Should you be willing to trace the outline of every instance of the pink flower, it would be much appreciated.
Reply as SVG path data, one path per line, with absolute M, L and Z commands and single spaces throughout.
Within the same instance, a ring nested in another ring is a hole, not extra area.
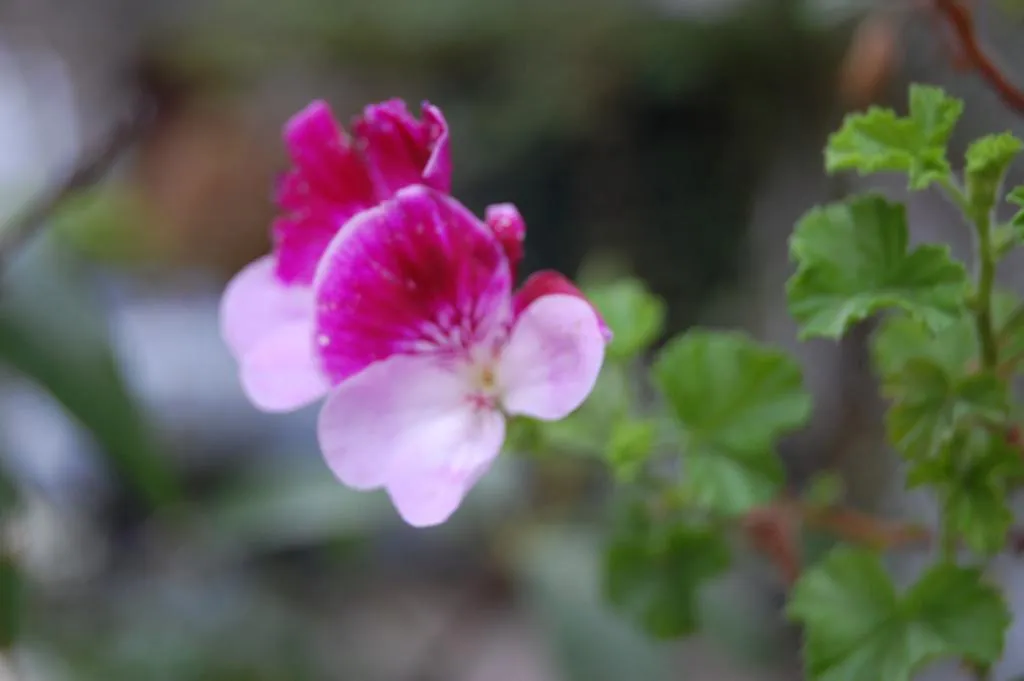
M 327 394 L 319 419 L 318 436 L 326 461 L 342 483 L 359 490 L 386 489 L 402 517 L 415 527 L 444 522 L 497 456 L 505 438 L 505 415 L 523 415 L 546 420 L 561 419 L 577 408 L 592 390 L 603 362 L 606 330 L 594 309 L 568 281 L 553 272 L 537 276 L 517 295 L 512 294 L 513 262 L 522 237 L 504 238 L 521 230 L 517 213 L 509 207 L 491 208 L 488 225 L 445 194 L 421 185 L 400 189 L 391 200 L 357 214 L 331 242 L 317 268 L 313 288 L 313 322 L 285 325 L 241 359 L 243 382 L 257 405 L 278 410 L 293 409 Z
M 413 117 L 400 99 L 368 106 L 354 124 L 355 138 L 347 137 L 325 102 L 314 102 L 290 120 L 283 135 L 295 166 L 279 182 L 276 199 L 283 212 L 273 225 L 274 251 L 243 269 L 229 284 L 221 306 L 222 333 L 235 358 L 241 360 L 263 345 L 272 347 L 290 334 L 311 333 L 313 318 L 312 282 L 316 268 L 329 243 L 347 222 L 361 212 L 392 196 L 397 189 L 418 183 L 447 193 L 452 180 L 447 124 L 439 109 L 424 102 L 420 121 Z M 500 235 L 515 269 L 520 259 L 525 227 L 516 209 L 508 204 L 489 208 L 487 221 Z M 274 410 L 274 401 L 256 405 Z

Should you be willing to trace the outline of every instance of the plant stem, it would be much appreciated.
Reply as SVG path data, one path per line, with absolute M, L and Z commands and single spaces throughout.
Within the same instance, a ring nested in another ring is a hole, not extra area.
M 957 535 L 948 517 L 947 513 L 943 512 L 940 523 L 939 549 L 942 560 L 951 563 L 955 563 L 957 558 L 958 539 Z M 948 507 L 948 500 L 944 500 L 943 507 Z
M 982 363 L 985 369 L 995 369 L 998 363 L 998 350 L 992 312 L 992 296 L 995 279 L 995 258 L 992 247 L 991 236 L 991 217 L 989 212 L 975 216 L 974 222 L 978 239 L 976 253 L 978 277 L 976 307 L 976 324 L 982 355 Z
M 1024 113 L 1024 92 L 1015 85 L 983 48 L 979 39 L 976 25 L 972 11 L 967 2 L 963 0 L 933 0 L 935 9 L 946 19 L 953 31 L 960 47 L 960 57 L 981 76 L 1009 108 L 1019 113 Z
M 954 177 L 952 175 L 938 180 L 938 184 L 944 189 L 945 195 L 967 219 L 973 219 L 973 213 L 969 204 L 966 193 Z
M 977 284 L 976 298 L 974 302 L 976 327 L 982 356 L 982 365 L 985 369 L 996 370 L 998 363 L 998 341 L 992 313 L 992 301 L 995 278 L 996 258 L 992 245 L 992 217 L 990 212 L 976 210 L 971 204 L 966 193 L 954 177 L 948 176 L 939 182 L 948 197 L 971 223 L 976 234 L 975 252 Z

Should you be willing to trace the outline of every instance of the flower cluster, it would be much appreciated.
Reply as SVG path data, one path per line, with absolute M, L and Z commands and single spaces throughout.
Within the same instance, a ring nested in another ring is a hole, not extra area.
M 414 526 L 444 523 L 498 454 L 504 441 L 506 414 L 556 421 L 576 409 L 592 390 L 601 367 L 609 331 L 594 309 L 568 280 L 554 272 L 535 273 L 515 292 L 513 286 L 523 253 L 525 222 L 512 204 L 490 205 L 483 221 L 450 196 L 451 166 L 447 124 L 439 109 L 424 103 L 419 121 L 396 99 L 367 107 L 347 135 L 322 101 L 313 103 L 289 122 L 284 135 L 294 166 L 280 181 L 276 199 L 283 213 L 273 225 L 274 251 L 241 271 L 228 286 L 221 305 L 222 335 L 239 364 L 244 392 L 259 409 L 274 412 L 292 411 L 327 396 L 318 421 L 318 439 L 328 465 L 342 483 L 359 490 L 386 489 L 402 517 Z

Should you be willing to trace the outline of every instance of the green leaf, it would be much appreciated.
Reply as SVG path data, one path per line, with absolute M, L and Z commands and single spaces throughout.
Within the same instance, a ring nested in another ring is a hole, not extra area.
M 628 482 L 634 480 L 639 471 L 647 461 L 654 447 L 657 435 L 657 422 L 650 420 L 635 420 L 625 419 L 616 423 L 612 430 L 607 455 L 615 474 L 621 481 Z
M 1024 185 L 1016 187 L 1010 191 L 1006 198 L 1008 202 L 1024 209 Z M 1014 219 L 1014 222 L 1024 223 L 1024 210 L 1020 211 Z
M 722 533 L 706 527 L 690 526 L 677 522 L 653 522 L 642 502 L 627 507 L 617 520 L 617 525 L 606 554 L 604 592 L 612 605 L 656 638 L 673 638 L 691 633 L 698 627 L 698 595 L 700 588 L 713 578 L 725 572 L 730 562 L 729 549 Z
M 912 468 L 908 476 L 908 485 L 912 487 L 927 484 L 935 487 L 941 499 L 945 522 L 956 535 L 963 538 L 972 549 L 983 554 L 996 554 L 1005 547 L 1007 533 L 1014 521 L 1008 502 L 1012 489 L 1024 479 L 1024 464 L 1018 451 L 1008 444 L 1004 438 L 981 428 L 957 433 L 936 457 L 919 463 Z
M 998 293 L 994 300 L 994 314 L 997 331 L 997 339 L 999 344 L 1001 361 L 1013 363 L 1019 366 L 1024 355 L 1024 302 L 1018 295 Z
M 968 201 L 976 215 L 985 215 L 991 211 L 998 199 L 998 193 L 1005 173 L 1014 159 L 1024 148 L 1024 144 L 1010 132 L 985 136 L 972 143 L 966 153 L 966 167 L 965 171 Z
M 938 329 L 959 317 L 964 307 L 968 286 L 967 276 L 963 266 L 951 258 L 946 246 L 926 245 L 908 251 L 908 232 L 904 207 L 875 194 L 814 209 L 799 222 L 790 242 L 791 257 L 798 263 L 798 270 L 788 283 L 789 309 L 801 326 L 800 338 L 821 337 L 838 338 L 853 324 L 885 309 L 900 309 L 923 321 L 932 329 Z
M 889 318 L 876 334 L 872 350 L 875 364 L 883 376 L 883 392 L 894 401 L 886 418 L 891 442 L 914 463 L 907 482 L 912 486 L 928 484 L 938 488 L 944 502 L 947 523 L 975 549 L 984 553 L 1003 543 L 1010 515 L 1005 503 L 1011 477 L 1023 465 L 1018 455 L 1008 452 L 1004 441 L 980 442 L 976 438 L 989 438 L 988 430 L 973 427 L 979 422 L 1005 423 L 1009 409 L 1009 390 L 1006 382 L 989 373 L 971 373 L 977 358 L 978 343 L 970 318 L 966 317 L 933 335 L 919 322 L 905 318 Z M 997 318 L 1005 318 L 1006 298 L 998 295 Z
M 804 657 L 808 675 L 818 681 L 909 681 L 913 673 L 925 664 L 941 658 L 964 658 L 981 664 L 996 662 L 1002 653 L 1004 634 L 1012 618 L 999 591 L 984 583 L 981 570 L 938 563 L 904 594 L 898 593 L 877 556 L 865 551 L 842 548 L 833 551 L 821 564 L 807 571 L 795 585 L 788 607 L 789 616 L 805 625 Z
M 897 317 L 887 319 L 876 334 L 872 343 L 873 361 L 883 377 L 883 393 L 894 402 L 886 416 L 891 442 L 909 458 L 919 460 L 937 454 L 960 427 L 978 422 L 1003 422 L 1009 410 L 1009 389 L 1007 383 L 991 373 L 972 373 L 972 364 L 977 362 L 978 343 L 972 320 L 965 316 L 933 334 L 918 320 Z
M 833 134 L 829 139 L 825 154 L 826 169 L 830 173 L 842 170 L 857 170 L 861 175 L 887 171 L 908 173 L 910 189 L 924 189 L 931 183 L 948 177 L 951 171 L 946 155 L 946 148 L 952 132 L 963 110 L 963 101 L 949 97 L 939 88 L 912 84 L 910 91 L 910 114 L 902 118 L 890 109 L 873 107 L 866 112 L 848 115 L 839 131 Z
M 696 330 L 676 338 L 662 352 L 653 369 L 655 380 L 666 397 L 681 428 L 684 441 L 686 476 L 684 487 L 694 501 L 724 513 L 739 513 L 770 500 L 776 493 L 783 477 L 781 464 L 774 452 L 775 439 L 803 425 L 811 412 L 811 398 L 804 388 L 798 365 L 781 352 L 763 347 L 739 334 Z
M 911 359 L 929 359 L 951 376 L 957 377 L 966 376 L 972 363 L 977 361 L 979 346 L 973 317 L 966 314 L 934 333 L 918 320 L 900 316 L 892 316 L 885 319 L 874 335 L 872 343 L 872 357 L 874 365 L 882 376 L 893 376 L 899 373 Z
M 1021 208 L 1008 223 L 995 226 L 993 230 L 993 246 L 1000 257 L 1006 254 L 1013 248 L 1024 242 L 1024 186 L 1017 186 L 1006 197 L 1006 201 Z
M 961 378 L 953 378 L 942 367 L 927 359 L 911 359 L 902 371 L 887 378 L 883 387 L 884 394 L 895 402 L 888 413 L 887 422 L 890 438 L 895 447 L 910 459 L 922 459 L 935 454 L 952 436 L 959 427 L 971 424 L 1005 422 L 1009 408 L 1009 389 L 1005 382 L 990 374 L 971 375 Z
M 628 359 L 647 349 L 662 333 L 666 315 L 666 305 L 661 299 L 650 292 L 640 279 L 626 277 L 588 291 L 588 296 L 613 332 L 613 338 L 607 349 L 608 357 L 615 359 Z

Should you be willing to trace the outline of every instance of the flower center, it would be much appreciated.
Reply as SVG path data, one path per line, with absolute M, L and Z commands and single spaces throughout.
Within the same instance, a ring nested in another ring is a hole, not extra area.
M 471 388 L 468 399 L 475 408 L 482 409 L 495 409 L 497 405 L 498 392 L 499 392 L 495 367 L 493 361 L 478 361 L 471 366 L 470 373 Z

